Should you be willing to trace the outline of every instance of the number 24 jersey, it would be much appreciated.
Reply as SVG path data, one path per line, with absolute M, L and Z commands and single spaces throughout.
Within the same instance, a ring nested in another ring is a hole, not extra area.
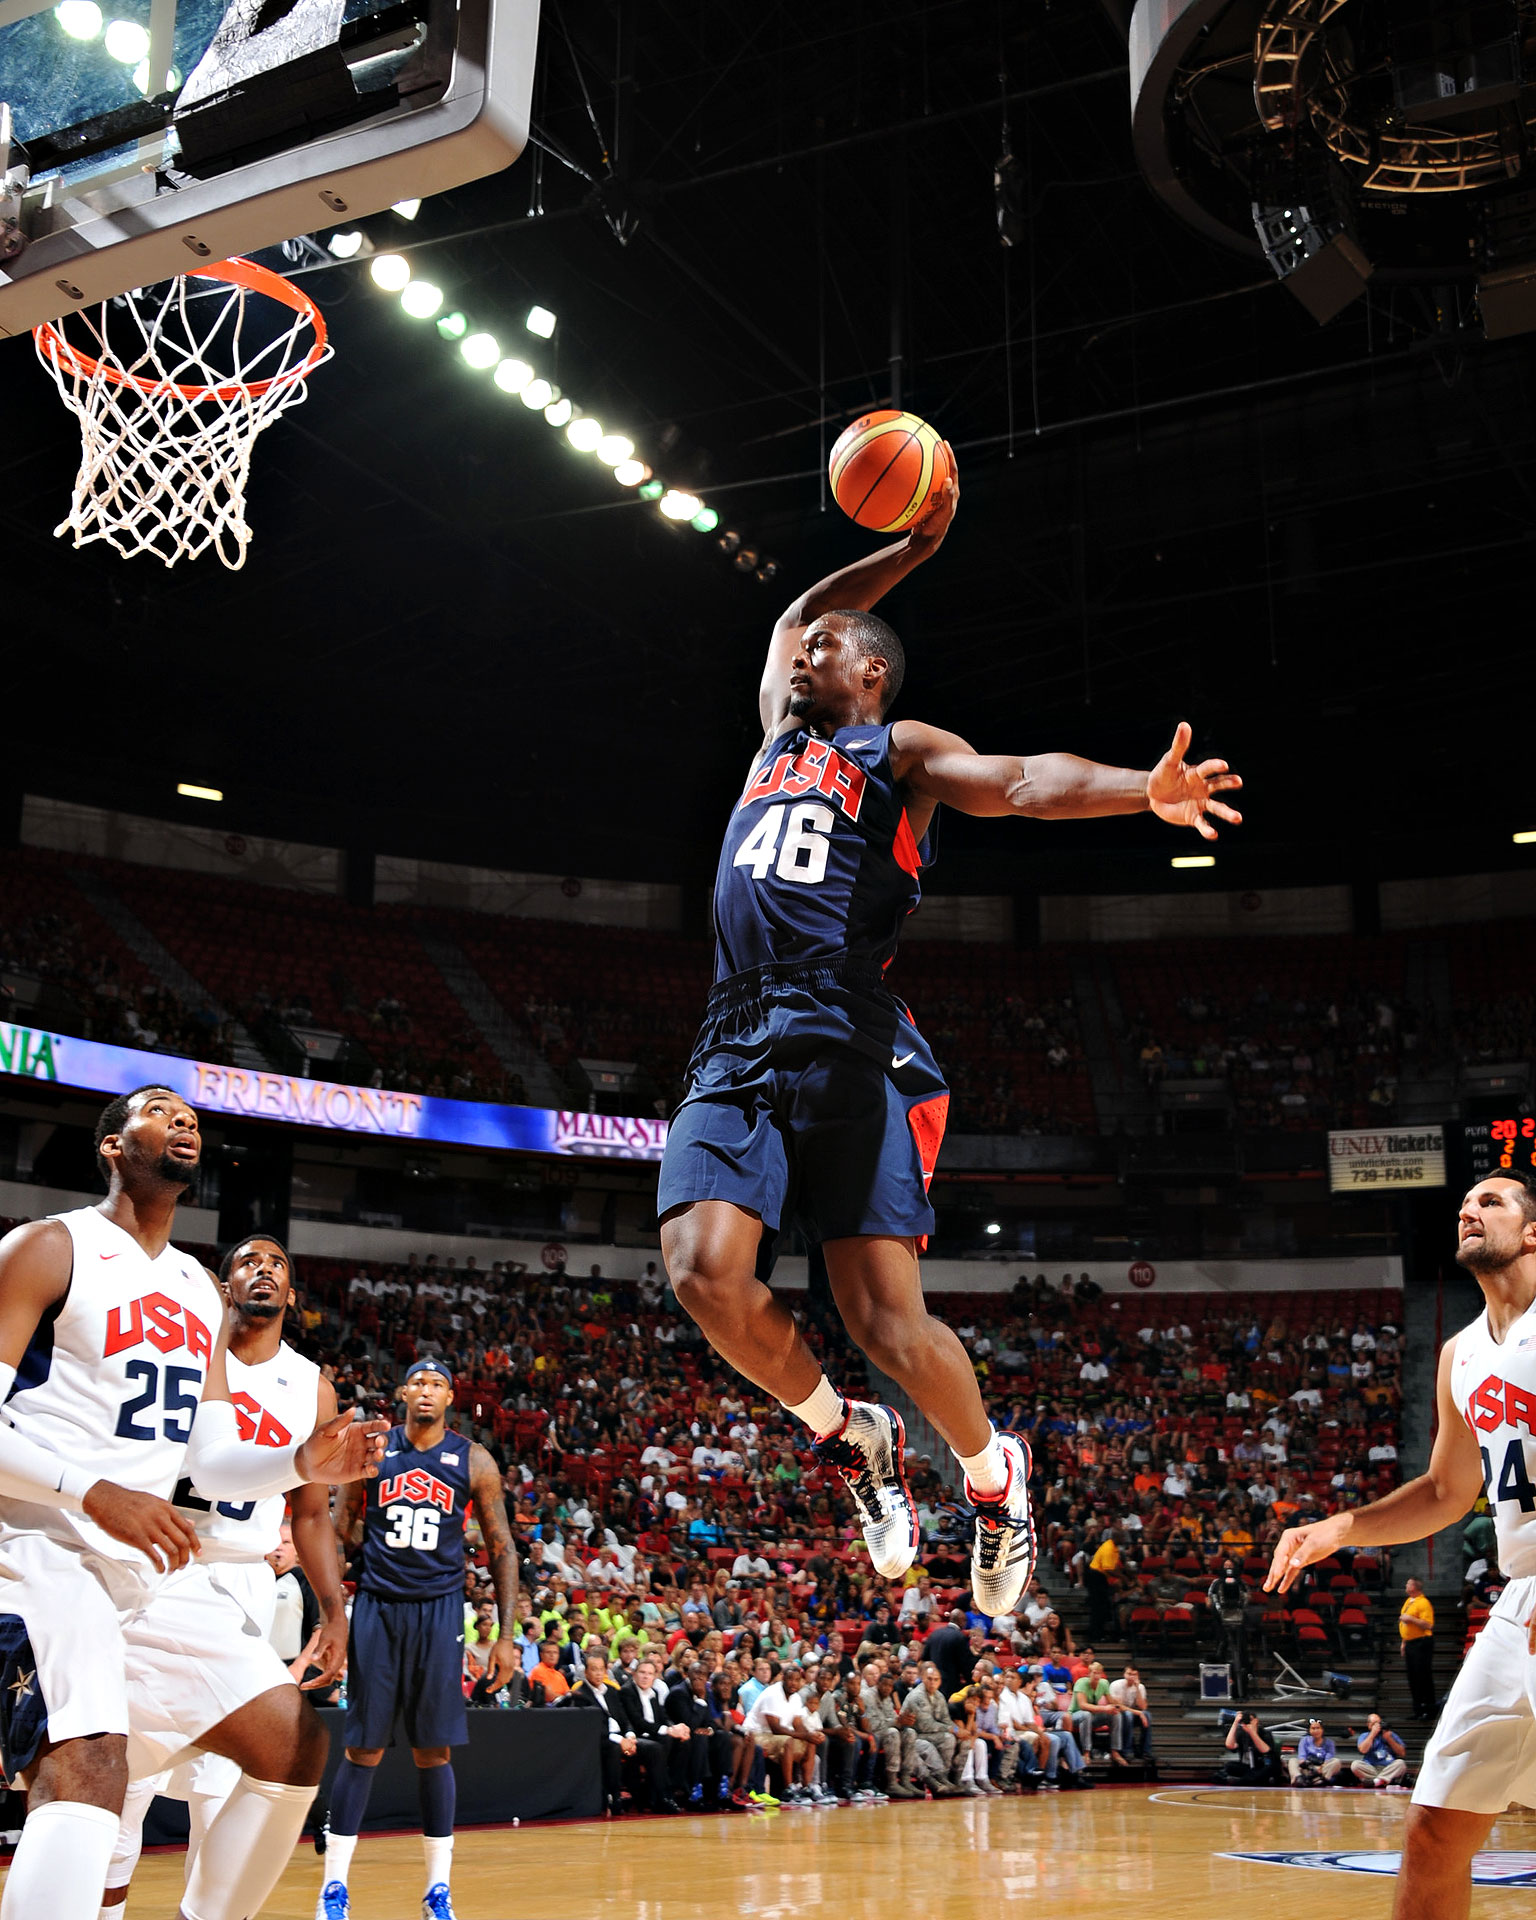
M 433 1449 L 418 1450 L 410 1444 L 405 1426 L 391 1428 L 378 1478 L 368 1482 L 358 1587 L 382 1599 L 423 1600 L 462 1590 L 465 1564 L 464 1530 L 470 1496 L 470 1440 L 450 1429 Z

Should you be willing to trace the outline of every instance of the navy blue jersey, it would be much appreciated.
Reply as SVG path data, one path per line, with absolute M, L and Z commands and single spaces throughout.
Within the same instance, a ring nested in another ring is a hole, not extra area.
M 465 1566 L 464 1529 L 470 1490 L 470 1440 L 450 1429 L 436 1447 L 421 1452 L 410 1445 L 404 1426 L 391 1428 L 378 1478 L 367 1482 L 362 1551 L 358 1579 L 359 1588 L 384 1599 L 423 1600 L 462 1590 Z
M 890 724 L 842 727 L 828 740 L 802 726 L 781 732 L 762 752 L 729 819 L 713 891 L 717 982 L 764 966 L 856 956 L 883 970 L 894 955 L 901 923 L 920 901 L 919 872 L 930 857 L 928 839 L 917 845 L 890 768 Z

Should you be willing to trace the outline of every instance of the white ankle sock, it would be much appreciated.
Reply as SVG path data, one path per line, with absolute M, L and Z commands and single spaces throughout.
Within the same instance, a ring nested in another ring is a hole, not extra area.
M 0 1920 L 35 1920 L 45 1913 L 53 1920 L 95 1920 L 100 1911 L 106 1876 L 119 1830 L 119 1815 L 86 1803 L 52 1801 L 28 1814 L 0 1898 Z
M 426 1890 L 440 1883 L 447 1883 L 450 1881 L 454 1836 L 428 1836 L 424 1834 L 423 1840 L 426 1868 Z
M 997 1433 L 994 1427 L 985 1449 L 973 1456 L 956 1455 L 974 1492 L 983 1495 L 996 1495 L 1002 1492 L 1007 1482 L 1008 1464 Z
M 182 1913 L 188 1920 L 246 1920 L 260 1911 L 290 1860 L 318 1786 L 265 1782 L 244 1773 L 206 1831 L 183 1898 Z
M 809 1397 L 800 1403 L 784 1403 L 787 1411 L 810 1427 L 816 1437 L 821 1440 L 838 1429 L 844 1420 L 846 1409 L 844 1398 L 823 1374 Z
M 328 1884 L 333 1881 L 347 1883 L 350 1866 L 358 1839 L 358 1835 L 343 1835 L 331 1832 L 327 1834 L 327 1841 L 324 1859 L 324 1881 Z

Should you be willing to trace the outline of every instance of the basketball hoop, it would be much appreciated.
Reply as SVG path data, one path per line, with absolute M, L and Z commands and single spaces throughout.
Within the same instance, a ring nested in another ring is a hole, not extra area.
M 311 297 L 285 278 L 248 260 L 237 257 L 33 329 L 37 353 L 81 426 L 82 455 L 69 515 L 55 530 L 59 537 L 72 530 L 75 548 L 102 538 L 126 557 L 152 553 L 168 566 L 213 547 L 226 568 L 242 568 L 252 534 L 243 514 L 252 450 L 257 436 L 289 407 L 305 399 L 307 377 L 332 354 L 323 318 Z M 252 293 L 289 310 L 272 333 L 249 326 L 247 308 Z M 81 325 L 90 336 L 89 351 L 66 338 L 65 325 Z

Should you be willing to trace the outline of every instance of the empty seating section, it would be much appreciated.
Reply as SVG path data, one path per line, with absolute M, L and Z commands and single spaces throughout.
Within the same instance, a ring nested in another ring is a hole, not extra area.
M 900 951 L 888 977 L 893 989 L 907 1001 L 952 1086 L 951 1126 L 963 1131 L 1061 1133 L 1093 1130 L 1095 1116 L 1087 1066 L 1071 996 L 1070 955 L 1060 948 L 1021 950 L 972 943 L 915 941 Z
M 393 1079 L 447 1081 L 460 1068 L 487 1084 L 503 1077 L 496 1058 L 453 996 L 441 973 L 420 943 L 410 919 L 392 907 L 363 911 L 337 898 L 266 887 L 212 876 L 119 865 L 111 874 L 112 889 L 193 975 L 230 1010 L 252 1024 L 275 1012 L 287 1025 L 335 1031 L 359 1041 Z
M 1422 1055 L 1437 1043 L 1433 1020 L 1404 997 L 1404 964 L 1407 936 L 1323 936 L 1139 943 L 1108 948 L 1135 1050 L 1147 1081 L 1222 1078 L 1230 1085 L 1239 1125 L 1300 1128 L 1367 1123 L 1392 1108 L 1404 1055 Z
M 468 1098 L 521 1099 L 521 1086 L 452 991 L 420 935 L 446 936 L 461 950 L 515 1031 L 545 1056 L 577 1102 L 588 1093 L 579 1060 L 633 1063 L 640 1071 L 619 1105 L 647 1114 L 678 1099 L 713 968 L 708 939 L 675 933 L 395 905 L 361 909 L 339 898 L 213 876 L 25 849 L 0 853 L 0 968 L 50 978 L 94 1036 L 227 1060 L 235 1034 L 187 1006 L 133 954 L 70 876 L 86 870 L 146 927 L 279 1065 L 295 1026 L 338 1032 L 359 1046 L 352 1076 Z M 1103 948 L 1125 1018 L 1129 1055 L 1154 1093 L 1166 1081 L 1209 1080 L 1229 1088 L 1237 1126 L 1317 1129 L 1391 1118 L 1401 1075 L 1445 1063 L 1529 1062 L 1536 1042 L 1536 1003 L 1518 963 L 1536 939 L 1536 921 L 1509 921 L 1422 933 L 1113 943 Z M 1071 989 L 1076 950 L 913 940 L 897 955 L 888 982 L 908 1003 L 952 1084 L 951 1131 L 1060 1134 L 1094 1130 L 1096 1119 L 1088 1061 Z M 1408 981 L 1436 1004 L 1415 1004 Z
M 1457 927 L 1441 935 L 1447 948 L 1453 1037 L 1457 1059 L 1465 1065 L 1530 1062 L 1536 1049 L 1536 993 L 1532 990 L 1530 960 L 1536 938 L 1536 920 L 1513 920 Z

